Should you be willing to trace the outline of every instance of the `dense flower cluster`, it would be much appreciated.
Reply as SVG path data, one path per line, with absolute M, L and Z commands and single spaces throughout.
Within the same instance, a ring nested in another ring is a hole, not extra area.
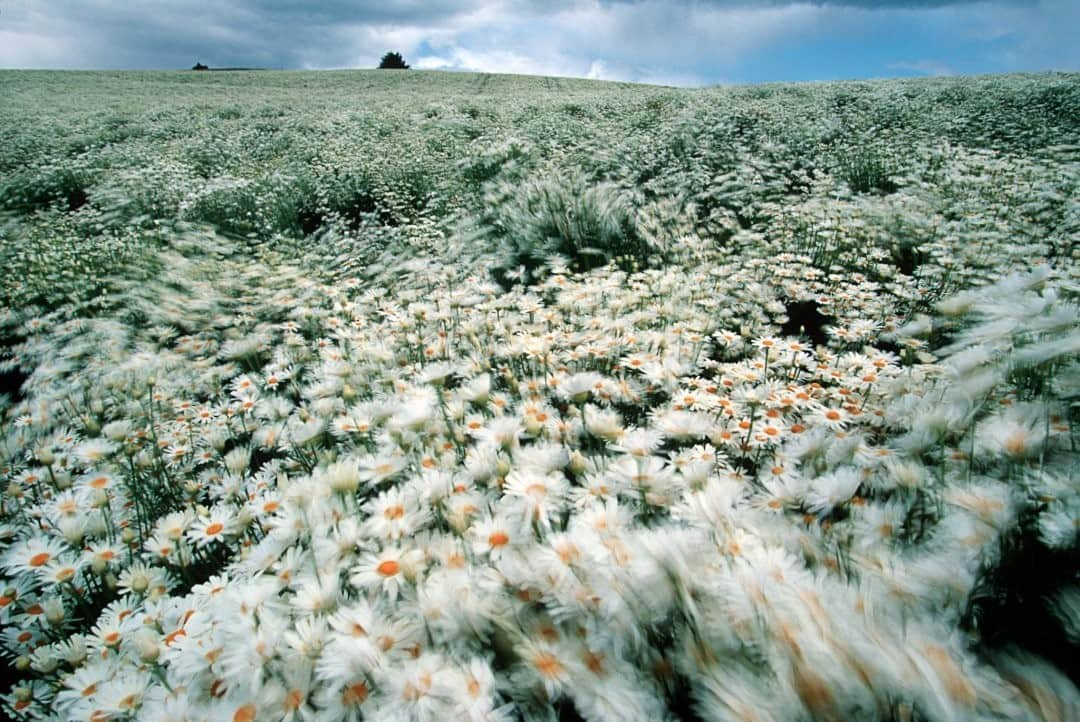
M 1031 651 L 985 647 L 975 606 L 1018 538 L 1047 552 L 1076 550 L 1080 535 L 1080 495 L 1075 481 L 1080 365 L 1080 284 L 1075 258 L 1059 252 L 1061 229 L 1030 217 L 1028 235 L 1008 244 L 970 218 L 940 218 L 917 188 L 891 198 L 797 190 L 786 200 L 773 183 L 719 178 L 693 199 L 660 190 L 704 167 L 700 153 L 658 163 L 649 179 L 609 168 L 602 187 L 656 258 L 616 258 L 588 270 L 549 249 L 527 270 L 505 263 L 506 229 L 530 223 L 510 197 L 511 179 L 579 162 L 559 120 L 637 101 L 626 88 L 572 111 L 522 85 L 547 106 L 526 125 L 531 140 L 452 160 L 463 183 L 456 194 L 402 171 L 321 188 L 312 207 L 281 201 L 304 183 L 213 168 L 221 159 L 187 144 L 158 158 L 159 171 L 180 157 L 212 178 L 155 223 L 146 198 L 183 194 L 166 183 L 125 192 L 126 174 L 107 167 L 88 207 L 35 209 L 4 232 L 62 254 L 44 233 L 51 222 L 103 250 L 86 276 L 50 285 L 37 275 L 5 282 L 12 364 L 29 374 L 3 417 L 0 643 L 22 679 L 1 699 L 20 718 L 180 720 L 849 720 L 1073 719 L 1080 697 L 1067 675 Z M 711 99 L 665 92 L 650 99 L 657 117 L 686 102 L 673 126 L 721 133 Z M 1073 642 L 1080 633 L 1080 587 L 1055 588 L 1046 606 Z M 1040 162 L 959 155 L 972 173 L 1037 174 Z M 760 163 L 729 171 L 766 177 L 779 148 L 757 148 Z M 209 209 L 232 220 L 217 232 L 184 223 Z M 846 165 L 804 181 L 836 190 Z M 766 98 L 741 98 L 744 108 L 777 109 Z M 347 187 L 362 211 L 333 199 Z M 484 117 L 458 106 L 455 124 Z M 934 188 L 964 185 L 959 169 Z M 422 130 L 399 144 L 426 148 Z

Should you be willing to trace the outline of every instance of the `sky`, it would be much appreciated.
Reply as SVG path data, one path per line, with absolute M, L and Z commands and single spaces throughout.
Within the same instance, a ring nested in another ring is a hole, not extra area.
M 1080 71 L 1080 0 L 495 0 L 234 0 L 0 0 L 0 68 L 135 69 L 185 69 L 199 61 L 213 67 L 260 67 L 280 69 L 373 68 L 387 51 L 399 51 L 414 68 L 582 77 L 683 86 L 1060 70 Z

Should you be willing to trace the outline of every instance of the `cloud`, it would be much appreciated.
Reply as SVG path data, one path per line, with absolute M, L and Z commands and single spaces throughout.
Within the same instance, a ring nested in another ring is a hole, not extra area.
M 885 67 L 896 70 L 912 72 L 922 75 L 933 76 L 949 76 L 957 74 L 954 70 L 946 64 L 934 60 L 924 59 L 925 60 L 905 61 L 901 61 L 890 63 Z
M 572 59 L 556 56 L 552 57 L 536 58 L 509 50 L 485 50 L 477 51 L 458 46 L 443 49 L 440 54 L 421 57 L 415 64 L 417 68 L 495 73 L 526 74 L 571 77 L 581 76 L 577 63 Z
M 1074 0 L 1042 0 L 1036 13 L 1020 8 L 1003 8 L 997 12 L 984 14 L 968 29 L 969 37 L 994 39 L 995 48 L 991 56 L 1000 62 L 1002 71 L 1054 70 L 1075 71 L 1080 70 L 1080 45 L 1077 41 L 1077 29 L 1080 25 L 1080 4 Z
M 508 13 L 493 12 L 484 24 L 467 26 L 447 41 L 426 40 L 423 54 L 413 65 L 419 68 L 464 70 L 568 76 L 698 87 L 716 79 L 706 66 L 730 62 L 781 37 L 795 33 L 813 34 L 824 28 L 822 9 L 804 5 L 755 9 L 736 9 L 648 0 L 640 3 L 605 4 L 598 2 L 566 3 L 527 15 L 529 8 L 515 2 L 512 21 Z
M 0 15 L 0 67 L 186 68 L 198 60 L 213 66 L 304 68 L 374 67 L 385 51 L 400 51 L 414 67 L 560 75 L 697 86 L 723 78 L 736 80 L 882 76 L 897 71 L 925 73 L 1078 68 L 1080 56 L 1070 30 L 1080 24 L 1079 4 L 1068 0 L 598 0 L 320 0 L 176 0 L 148 3 L 101 0 L 5 0 Z
M 1030 7 L 1037 4 L 1037 0 L 671 0 L 669 4 L 707 6 L 723 9 L 762 9 L 787 7 L 795 5 L 829 6 L 859 8 L 872 11 L 877 10 L 883 11 L 901 9 L 921 10 L 937 8 L 978 4 L 992 4 Z M 603 5 L 639 5 L 647 0 L 603 0 Z
M 218 66 L 235 65 L 290 68 L 347 66 L 359 58 L 368 65 L 379 57 L 389 42 L 415 43 L 483 6 L 479 0 L 407 0 L 403 2 L 303 2 L 299 0 L 242 0 L 238 2 L 179 0 L 141 4 L 103 0 L 54 0 L 39 3 L 25 0 L 4 7 L 0 20 L 0 30 L 15 38 L 15 45 L 5 44 L 0 51 L 0 65 L 8 67 L 31 66 L 176 68 L 189 66 L 197 57 Z M 33 51 L 47 39 L 53 52 L 39 56 Z

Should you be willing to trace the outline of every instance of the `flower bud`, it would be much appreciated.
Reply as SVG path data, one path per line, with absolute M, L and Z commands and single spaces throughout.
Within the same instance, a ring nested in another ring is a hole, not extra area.
M 51 655 L 46 655 L 38 658 L 32 665 L 33 669 L 38 672 L 45 674 L 52 674 L 59 666 L 60 660 Z
M 132 637 L 135 649 L 140 659 L 144 662 L 153 662 L 157 660 L 160 654 L 160 645 L 157 633 L 153 630 L 144 626 L 134 633 Z
M 504 477 L 511 471 L 512 467 L 510 459 L 504 456 L 500 455 L 496 463 L 496 472 L 497 476 Z
M 239 529 L 245 529 L 251 524 L 254 519 L 253 512 L 249 506 L 243 506 L 238 512 L 236 518 L 236 524 Z
M 575 450 L 570 454 L 569 467 L 572 473 L 578 475 L 584 472 L 587 467 L 587 461 L 584 455 L 579 451 Z
M 225 467 L 233 474 L 239 475 L 246 471 L 250 465 L 251 457 L 251 449 L 244 447 L 237 447 L 230 451 L 225 456 Z
M 149 580 L 145 574 L 141 573 L 137 573 L 132 576 L 130 584 L 130 589 L 138 595 L 143 595 L 149 586 Z
M 82 518 L 76 517 L 70 517 L 66 518 L 61 518 L 57 523 L 57 527 L 61 534 L 68 543 L 76 547 L 81 547 L 85 533 L 85 526 Z
M 44 603 L 43 607 L 45 614 L 46 621 L 53 627 L 59 627 L 64 621 L 66 614 L 63 604 L 59 598 L 51 598 Z
M 525 431 L 531 436 L 538 436 L 543 429 L 543 425 L 534 413 L 526 413 L 523 420 Z
M 103 433 L 105 437 L 112 441 L 117 442 L 123 441 L 130 432 L 131 428 L 130 422 L 123 420 L 107 423 L 103 429 Z
M 359 486 L 360 474 L 358 464 L 345 460 L 329 465 L 325 471 L 327 483 L 334 492 L 341 494 L 350 494 L 355 492 Z

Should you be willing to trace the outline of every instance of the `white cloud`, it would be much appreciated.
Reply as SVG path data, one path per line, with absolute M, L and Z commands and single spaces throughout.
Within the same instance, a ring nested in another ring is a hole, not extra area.
M 235 0 L 228 2 L 181 0 L 151 4 L 92 0 L 10 0 L 4 5 L 0 35 L 0 67 L 183 68 L 199 60 L 215 66 L 232 65 L 296 68 L 374 67 L 384 51 L 400 51 L 414 67 L 586 77 L 676 85 L 700 85 L 748 73 L 752 63 L 770 53 L 835 38 L 844 42 L 886 35 L 894 20 L 917 21 L 940 42 L 936 48 L 912 47 L 890 65 L 837 67 L 833 73 L 853 77 L 893 70 L 933 74 L 980 70 L 1080 68 L 1080 44 L 1075 43 L 1075 27 L 1080 26 L 1080 4 L 1074 0 L 1042 0 L 1038 2 L 918 0 L 768 0 L 758 3 L 742 0 L 404 0 L 395 3 L 370 0 Z M 963 41 L 970 58 L 959 58 L 948 43 L 953 38 Z
M 703 67 L 733 63 L 746 54 L 793 34 L 815 34 L 827 28 L 826 18 L 836 10 L 808 5 L 763 8 L 756 10 L 647 0 L 631 4 L 604 4 L 594 1 L 569 4 L 554 12 L 523 16 L 518 7 L 514 13 L 488 12 L 482 30 L 474 26 L 461 27 L 453 41 L 441 46 L 429 40 L 428 45 L 436 51 L 419 58 L 415 67 L 578 77 L 682 86 L 700 86 L 716 80 L 702 72 Z
M 0 30 L 0 67 L 11 68 L 64 67 L 71 51 L 64 39 L 34 32 L 19 32 L 8 30 Z
M 922 59 L 924 60 L 906 61 L 900 61 L 888 64 L 887 68 L 903 71 L 908 71 L 930 76 L 950 76 L 956 74 L 954 70 L 948 65 L 932 59 Z
M 583 73 L 580 63 L 571 58 L 555 57 L 532 57 L 526 54 L 504 50 L 473 50 L 459 46 L 453 46 L 441 50 L 438 55 L 425 56 L 416 62 L 417 68 L 472 71 L 476 72 L 577 77 L 581 77 Z
M 588 71 L 585 76 L 587 79 L 604 80 L 610 80 L 615 79 L 608 72 L 606 63 L 600 59 L 596 59 L 591 63 Z

